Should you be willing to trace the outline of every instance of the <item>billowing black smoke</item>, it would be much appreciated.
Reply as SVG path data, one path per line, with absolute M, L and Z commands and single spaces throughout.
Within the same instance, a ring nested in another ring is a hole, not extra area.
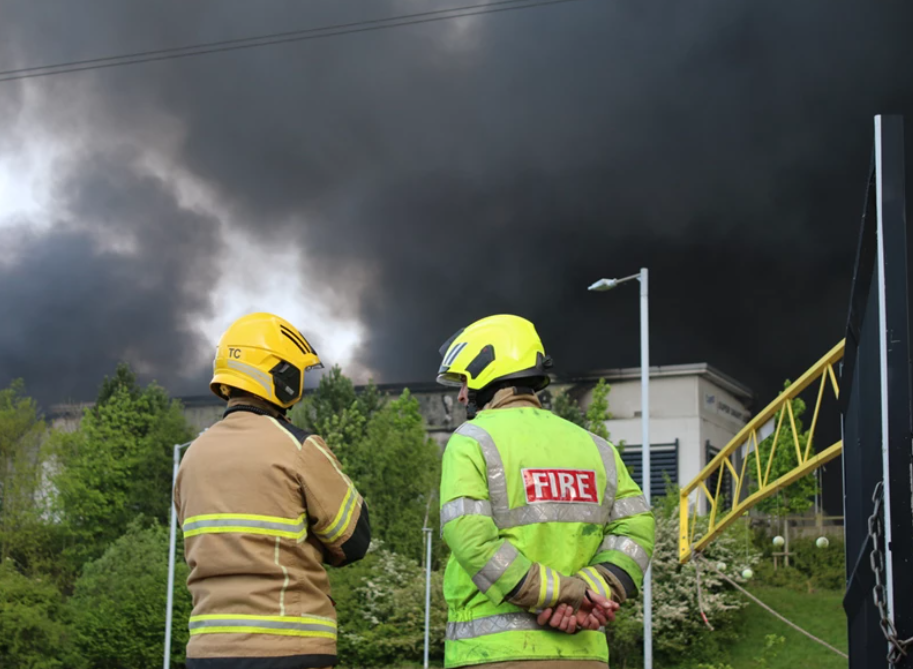
M 765 399 L 839 340 L 843 333 L 853 257 L 871 149 L 872 115 L 885 112 L 913 114 L 913 8 L 907 3 L 715 1 L 657 5 L 587 0 L 557 6 L 125 68 L 0 86 L 0 109 L 27 105 L 26 85 L 46 92 L 83 90 L 83 122 L 68 130 L 65 109 L 48 111 L 56 132 L 78 145 L 81 132 L 108 133 L 104 152 L 79 147 L 89 162 L 60 168 L 68 221 L 21 242 L 12 261 L 0 266 L 0 382 L 20 375 L 46 400 L 89 395 L 116 358 L 128 357 L 176 392 L 201 392 L 210 345 L 193 332 L 194 319 L 209 313 L 218 275 L 213 260 L 221 238 L 217 220 L 181 205 L 173 182 L 150 177 L 122 144 L 155 143 L 154 128 L 168 127 L 180 167 L 215 192 L 230 224 L 303 249 L 307 284 L 362 322 L 368 335 L 358 356 L 383 381 L 430 380 L 438 364 L 437 347 L 458 327 L 492 312 L 514 312 L 536 321 L 560 372 L 638 364 L 638 306 L 635 288 L 594 295 L 584 289 L 597 278 L 651 269 L 652 361 L 656 364 L 707 361 L 754 387 Z M 329 3 L 60 3 L 54 11 L 24 0 L 5 7 L 0 35 L 5 65 L 28 65 L 427 10 L 407 2 Z M 127 252 L 104 241 L 122 225 L 136 241 Z M 315 322 L 299 324 L 303 331 L 333 337 Z M 263 258 L 264 271 L 287 271 Z

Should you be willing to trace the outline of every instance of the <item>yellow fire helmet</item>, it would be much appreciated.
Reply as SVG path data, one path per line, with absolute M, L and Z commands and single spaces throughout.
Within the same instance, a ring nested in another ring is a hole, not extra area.
M 239 318 L 225 332 L 219 341 L 213 365 L 214 374 L 210 384 L 211 390 L 221 398 L 228 399 L 228 388 L 235 388 L 243 390 L 283 408 L 289 408 L 301 399 L 304 387 L 304 374 L 307 370 L 324 368 L 315 350 L 298 330 L 287 321 L 275 315 L 267 313 L 254 313 Z
M 493 382 L 514 379 L 530 379 L 526 383 L 538 391 L 546 387 L 550 381 L 547 370 L 553 365 L 550 357 L 546 356 L 542 342 L 533 324 L 524 318 L 512 315 L 496 315 L 479 320 L 454 334 L 440 349 L 443 360 L 436 380 L 443 385 L 460 387 L 465 377 L 469 390 L 479 391 Z

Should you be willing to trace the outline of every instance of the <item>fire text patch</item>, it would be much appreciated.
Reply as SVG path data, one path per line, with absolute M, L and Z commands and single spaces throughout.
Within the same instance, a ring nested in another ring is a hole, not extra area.
M 521 469 L 528 503 L 547 502 L 579 502 L 598 503 L 596 483 L 596 474 L 593 470 L 559 469 L 547 468 L 549 469 Z

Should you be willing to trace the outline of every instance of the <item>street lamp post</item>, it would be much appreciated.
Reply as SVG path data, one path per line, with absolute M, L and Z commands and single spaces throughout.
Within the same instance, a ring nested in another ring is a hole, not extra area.
M 617 279 L 601 279 L 590 286 L 587 290 L 599 292 L 608 291 L 623 283 L 636 279 L 640 281 L 640 316 L 642 403 L 642 492 L 649 505 L 651 501 L 651 475 L 649 425 L 649 332 L 648 309 L 648 268 L 641 268 L 640 273 Z M 651 570 L 648 566 L 643 579 L 644 633 L 644 669 L 652 669 L 652 593 Z
M 167 590 L 167 606 L 163 664 L 163 669 L 170 669 L 170 659 L 172 628 L 173 598 L 175 567 L 176 535 L 177 521 L 173 495 L 181 458 L 181 452 L 193 442 L 186 443 L 175 445 L 173 451 L 173 477 L 172 494 L 170 504 L 170 525 L 169 556 Z

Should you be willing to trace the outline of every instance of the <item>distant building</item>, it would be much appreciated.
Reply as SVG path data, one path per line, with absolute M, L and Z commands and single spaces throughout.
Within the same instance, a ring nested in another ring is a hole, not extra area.
M 749 421 L 753 395 L 747 387 L 706 364 L 692 364 L 654 367 L 650 371 L 650 427 L 652 474 L 651 483 L 654 496 L 663 493 L 666 475 L 673 484 L 683 484 L 693 479 L 712 458 Z M 640 368 L 595 370 L 581 375 L 555 376 L 551 385 L 539 395 L 548 409 L 557 393 L 566 392 L 585 409 L 590 403 L 593 389 L 599 379 L 605 378 L 612 386 L 609 396 L 609 410 L 613 417 L 606 423 L 612 441 L 623 446 L 622 456 L 635 479 L 640 483 L 641 433 L 641 403 Z M 452 431 L 466 419 L 465 409 L 457 402 L 457 392 L 432 382 L 380 384 L 377 389 L 391 396 L 398 396 L 406 387 L 418 401 L 430 435 L 443 448 Z M 201 431 L 219 420 L 225 404 L 213 395 L 181 397 L 188 421 Z M 53 428 L 69 431 L 76 429 L 84 409 L 92 404 L 54 405 L 47 416 Z
M 673 485 L 682 485 L 693 479 L 703 468 L 738 432 L 750 419 L 753 394 L 749 388 L 706 364 L 694 364 L 654 367 L 650 368 L 650 399 L 651 489 L 654 496 L 664 493 L 666 476 Z M 580 377 L 557 381 L 549 390 L 566 391 L 584 407 L 590 404 L 593 388 L 601 377 L 613 386 L 608 398 L 612 419 L 606 422 L 611 441 L 623 447 L 622 456 L 636 482 L 641 483 L 642 432 L 640 368 L 595 370 Z

